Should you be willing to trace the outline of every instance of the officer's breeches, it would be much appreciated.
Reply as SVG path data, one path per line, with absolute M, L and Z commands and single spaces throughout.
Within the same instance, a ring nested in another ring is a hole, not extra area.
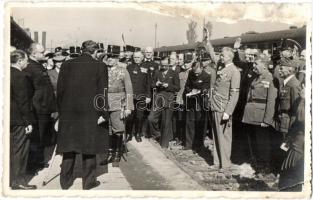
M 225 168 L 230 167 L 231 163 L 230 157 L 231 159 L 232 139 L 232 123 L 233 122 L 229 121 L 226 123 L 222 123 L 221 124 L 222 120 L 223 113 L 215 112 L 211 112 L 213 121 L 212 125 L 212 129 L 214 141 L 214 164 L 217 165 L 218 163 L 221 168 Z

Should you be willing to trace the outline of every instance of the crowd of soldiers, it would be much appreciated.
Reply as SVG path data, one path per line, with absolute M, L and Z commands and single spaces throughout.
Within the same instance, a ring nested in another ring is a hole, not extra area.
M 219 52 L 215 52 L 209 38 L 205 38 L 201 46 L 192 52 L 182 53 L 173 52 L 167 57 L 161 57 L 150 47 L 142 49 L 128 45 L 124 47 L 109 44 L 106 49 L 102 44 L 89 40 L 84 42 L 81 48 L 71 47 L 68 51 L 57 46 L 54 53 L 47 53 L 42 45 L 33 42 L 27 52 L 14 49 L 11 52 L 11 167 L 10 186 L 14 189 L 35 189 L 36 186 L 28 185 L 24 177 L 27 165 L 39 169 L 49 166 L 44 158 L 44 151 L 47 146 L 57 144 L 56 152 L 63 155 L 61 167 L 60 181 L 62 189 L 68 189 L 74 182 L 73 170 L 76 156 L 81 153 L 83 165 L 83 189 L 92 189 L 100 184 L 96 179 L 96 154 L 107 154 L 100 164 L 105 165 L 112 162 L 113 167 L 118 167 L 120 161 L 127 149 L 127 143 L 134 138 L 138 143 L 142 142 L 142 137 L 151 138 L 163 148 L 169 148 L 180 145 L 182 151 L 192 151 L 195 155 L 203 148 L 205 136 L 209 135 L 214 142 L 213 156 L 215 169 L 220 172 L 232 170 L 231 156 L 233 131 L 247 135 L 249 139 L 249 150 L 257 165 L 262 169 L 270 169 L 273 149 L 287 151 L 281 157 L 274 161 L 280 165 L 280 190 L 299 190 L 303 182 L 304 134 L 304 100 L 305 50 L 300 53 L 286 45 L 281 48 L 278 56 L 274 59 L 274 52 L 251 49 L 242 50 L 239 37 L 232 48 L 226 46 Z M 272 141 L 273 135 L 279 138 L 274 146 Z

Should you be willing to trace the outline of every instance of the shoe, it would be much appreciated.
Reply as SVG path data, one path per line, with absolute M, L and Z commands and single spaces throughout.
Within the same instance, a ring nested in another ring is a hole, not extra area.
M 100 181 L 96 181 L 92 183 L 86 187 L 83 188 L 83 190 L 89 190 L 96 187 L 100 185 Z
M 101 165 L 106 165 L 113 162 L 115 158 L 115 153 L 111 153 L 113 154 L 109 155 L 108 159 L 106 160 L 101 161 L 100 164 Z
M 127 135 L 126 143 L 127 142 L 128 142 L 132 140 L 132 135 Z
M 13 185 L 11 188 L 15 190 L 32 190 L 37 189 L 37 186 L 36 185 L 32 185 L 24 184 L 26 185 L 21 184 L 19 185 Z
M 137 142 L 142 142 L 142 140 L 140 135 L 136 135 L 135 138 Z

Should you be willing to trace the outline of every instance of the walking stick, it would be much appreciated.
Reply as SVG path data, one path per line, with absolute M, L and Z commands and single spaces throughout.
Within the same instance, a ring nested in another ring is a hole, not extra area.
M 49 179 L 47 178 L 50 176 L 50 172 L 54 162 L 56 154 L 56 152 L 57 144 L 54 149 L 52 157 L 50 161 L 49 160 L 49 165 L 47 174 L 45 175 L 44 180 L 42 184 L 42 186 L 45 186 L 55 178 L 59 175 L 61 174 L 59 173 L 53 177 Z

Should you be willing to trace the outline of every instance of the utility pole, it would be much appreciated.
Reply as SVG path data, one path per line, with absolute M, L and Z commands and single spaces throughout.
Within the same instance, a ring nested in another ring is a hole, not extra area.
M 154 45 L 156 49 L 157 41 L 157 23 L 155 23 L 155 45 Z

